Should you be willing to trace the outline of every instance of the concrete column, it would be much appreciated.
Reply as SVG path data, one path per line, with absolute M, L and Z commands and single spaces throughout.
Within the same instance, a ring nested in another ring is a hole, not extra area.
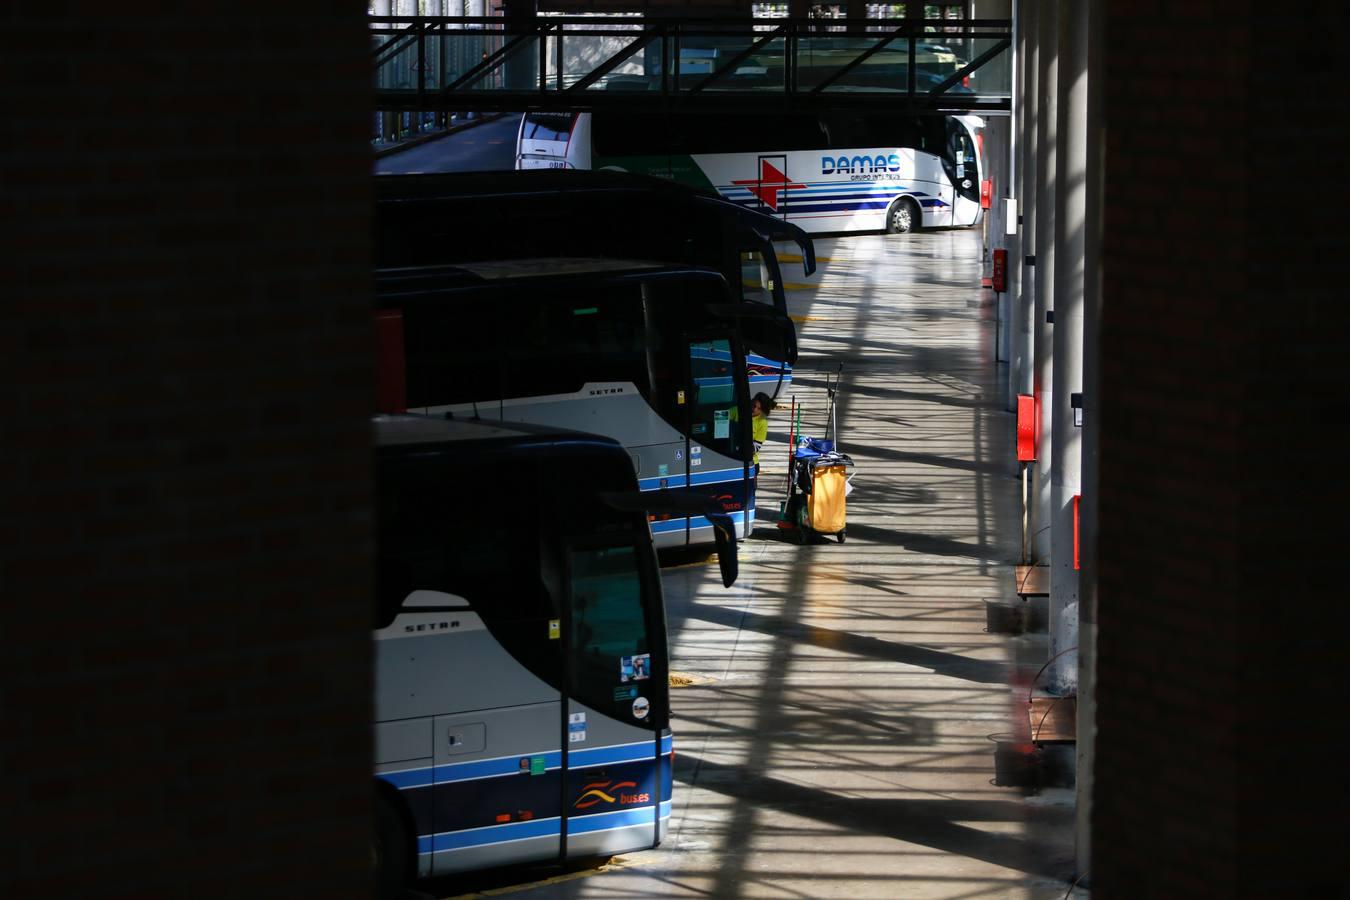
M 982 268 L 985 278 L 992 274 L 993 249 L 1008 248 L 1009 238 L 1006 231 L 1005 205 L 1000 198 L 1009 195 L 1011 126 L 1011 117 L 1002 115 L 984 115 L 983 143 L 984 153 L 982 179 L 992 179 L 993 185 L 990 208 L 986 210 L 983 219 L 983 238 Z M 995 362 L 1008 362 L 1011 357 L 1009 331 L 1008 295 L 1006 291 L 997 297 L 997 340 L 994 349 Z M 973 0 L 970 4 L 970 16 L 977 19 L 1011 19 L 1013 13 L 1012 0 Z
M 1053 314 L 1055 259 L 1055 199 L 1058 188 L 1057 147 L 1058 4 L 1053 2 L 1039 4 L 1037 15 L 1037 45 L 1038 87 L 1035 99 L 1038 109 L 1036 120 L 1036 167 L 1034 299 L 1034 370 L 1033 389 L 1039 413 L 1037 433 L 1037 460 L 1032 475 L 1029 551 L 1035 564 L 1049 561 L 1051 549 L 1052 499 L 1051 471 L 1054 448 L 1052 436 L 1053 370 L 1053 334 L 1055 326 L 1049 320 Z
M 527 48 L 511 55 L 504 63 L 500 76 L 492 82 L 495 86 L 504 86 L 518 90 L 533 90 L 538 86 L 540 73 L 538 44 L 530 44 Z M 514 30 L 517 26 L 522 32 L 534 28 L 538 15 L 538 0 L 504 0 L 504 14 Z M 551 56 L 555 51 L 551 45 L 547 51 Z M 471 2 L 481 5 L 483 0 L 471 0 Z
M 445 85 L 447 41 L 442 32 L 433 32 L 427 43 L 427 63 L 434 75 L 434 80 L 429 82 L 430 86 L 438 89 Z M 440 17 L 445 15 L 445 0 L 424 0 L 425 14 L 431 17 Z M 434 124 L 439 127 L 445 127 L 447 113 L 437 111 L 434 115 Z
M 389 111 L 378 111 L 377 115 L 379 119 L 380 140 L 389 141 L 396 139 L 397 135 L 397 113 Z M 374 0 L 373 7 L 373 15 L 380 16 L 386 16 L 393 15 L 392 8 L 392 0 Z M 389 77 L 388 71 L 383 71 L 380 77 L 382 87 L 394 87 L 397 80 Z M 388 70 L 387 66 L 381 68 Z
M 1032 330 L 1034 311 L 1034 268 L 1025 265 L 1025 259 L 1034 253 L 1034 241 L 1036 168 L 1036 117 L 1040 111 L 1037 96 L 1038 77 L 1036 27 L 1038 4 L 1033 0 L 1019 0 L 1017 7 L 1017 84 L 1014 102 L 1017 183 L 1014 187 L 1018 203 L 1017 215 L 1019 222 L 1015 244 L 1016 254 L 1010 253 L 1010 307 L 1012 311 L 1012 364 L 1010 368 L 1010 402 L 1015 410 L 1015 395 L 1032 393 L 1034 364 Z
M 1077 735 L 1076 871 L 1086 887 L 1090 877 L 1092 800 L 1095 768 L 1098 533 L 1098 475 L 1101 416 L 1100 391 L 1101 374 L 1100 331 L 1102 304 L 1101 250 L 1106 117 L 1104 112 L 1105 74 L 1104 15 L 1099 4 L 1078 0 L 1073 18 L 1074 48 L 1083 47 L 1086 57 L 1080 69 L 1087 73 L 1085 107 L 1085 166 L 1082 329 L 1083 353 L 1083 427 L 1081 435 L 1081 463 L 1079 625 Z
M 1012 168 L 1010 156 L 1014 121 L 1008 116 L 986 117 L 984 145 L 986 170 L 983 177 L 992 179 L 993 185 L 990 207 L 986 212 L 985 221 L 984 269 L 986 276 L 992 274 L 993 250 L 1007 249 L 1010 261 L 1017 254 L 1013 244 L 1016 236 L 1007 234 L 1006 206 L 1002 198 L 1016 192 L 1011 191 Z M 1005 363 L 1011 362 L 1012 352 L 1011 330 L 1013 326 L 1009 290 L 996 294 L 998 331 L 995 349 L 995 361 Z M 1015 399 L 1010 397 L 1008 405 L 1015 408 Z
M 1051 653 L 1057 657 L 1048 674 L 1047 688 L 1065 697 L 1077 693 L 1079 592 L 1073 498 L 1081 492 L 1081 427 L 1077 425 L 1071 399 L 1082 392 L 1084 275 L 1087 155 L 1087 53 L 1085 24 L 1080 35 L 1077 18 L 1086 15 L 1086 0 L 1058 0 L 1057 155 L 1054 286 L 1053 365 L 1050 415 L 1053 453 L 1051 461 L 1051 558 L 1050 581 Z

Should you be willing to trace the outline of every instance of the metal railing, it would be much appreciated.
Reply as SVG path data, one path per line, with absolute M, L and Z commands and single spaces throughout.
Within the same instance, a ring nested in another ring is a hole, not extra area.
M 371 16 L 372 60 L 377 110 L 593 109 L 610 106 L 679 109 L 730 109 L 751 112 L 882 106 L 899 111 L 1008 111 L 1011 97 L 1012 24 L 1006 20 L 947 20 L 647 19 L 631 17 L 542 17 L 529 19 Z

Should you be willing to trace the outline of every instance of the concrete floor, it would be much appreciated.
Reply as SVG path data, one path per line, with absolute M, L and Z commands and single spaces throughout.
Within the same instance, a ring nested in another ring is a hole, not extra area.
M 742 548 L 740 580 L 724 591 L 710 565 L 697 564 L 665 570 L 673 670 L 693 676 L 696 684 L 672 690 L 676 754 L 676 789 L 670 838 L 658 849 L 619 857 L 601 869 L 508 890 L 538 898 L 700 897 L 1041 898 L 1064 897 L 1073 871 L 1073 791 L 995 786 L 995 735 L 1025 732 L 1027 684 L 1048 655 L 1046 635 L 987 634 L 984 599 L 1014 600 L 1012 569 L 1020 544 L 1011 414 L 1006 411 L 1004 370 L 994 364 L 993 295 L 980 288 L 980 234 L 960 230 L 822 240 L 817 245 L 822 273 L 790 292 L 791 312 L 798 317 L 802 355 L 791 392 L 803 406 L 806 434 L 823 434 L 826 374 L 845 364 L 838 406 L 839 444 L 858 464 L 848 508 L 847 542 L 799 546 L 771 523 L 785 486 L 788 410 L 776 410 L 762 457 L 760 525 Z M 802 281 L 800 265 L 784 265 L 787 281 Z

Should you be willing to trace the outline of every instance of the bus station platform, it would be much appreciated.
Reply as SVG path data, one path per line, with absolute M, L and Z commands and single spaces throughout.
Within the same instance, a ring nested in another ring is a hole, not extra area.
M 616 857 L 601 865 L 492 890 L 536 898 L 636 898 L 641 897 L 1056 898 L 1066 896 L 1074 869 L 1072 779 L 1051 785 L 1026 778 L 1026 754 L 1074 752 L 1064 733 L 1067 709 L 1032 709 L 1032 679 L 1049 654 L 1047 634 L 990 631 L 987 602 L 1019 603 L 1019 490 L 1005 375 L 995 361 L 994 296 L 980 285 L 980 232 L 960 229 L 903 235 L 867 235 L 817 241 L 820 272 L 805 282 L 788 246 L 780 249 L 802 350 L 793 384 L 782 392 L 761 457 L 758 528 L 741 547 L 740 580 L 723 590 L 714 563 L 688 559 L 663 569 L 671 649 L 675 792 L 669 835 L 659 848 Z M 775 523 L 787 483 L 790 400 L 796 398 L 804 434 L 823 437 L 827 408 L 826 383 L 843 363 L 837 399 L 837 446 L 857 464 L 847 502 L 847 542 L 819 537 L 803 545 Z M 1040 734 L 1056 741 L 1032 741 L 1033 717 L 1049 711 Z

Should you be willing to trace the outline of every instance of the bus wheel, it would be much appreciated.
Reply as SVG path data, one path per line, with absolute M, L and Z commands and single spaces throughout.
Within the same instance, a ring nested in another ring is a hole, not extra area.
M 887 233 L 908 233 L 917 230 L 921 222 L 921 214 L 917 205 L 911 198 L 901 197 L 896 200 L 887 211 Z
M 392 900 L 402 894 L 408 882 L 410 871 L 410 851 L 409 834 L 405 820 L 383 791 L 377 791 L 374 830 L 372 837 L 371 859 L 375 886 L 375 895 L 378 900 Z

